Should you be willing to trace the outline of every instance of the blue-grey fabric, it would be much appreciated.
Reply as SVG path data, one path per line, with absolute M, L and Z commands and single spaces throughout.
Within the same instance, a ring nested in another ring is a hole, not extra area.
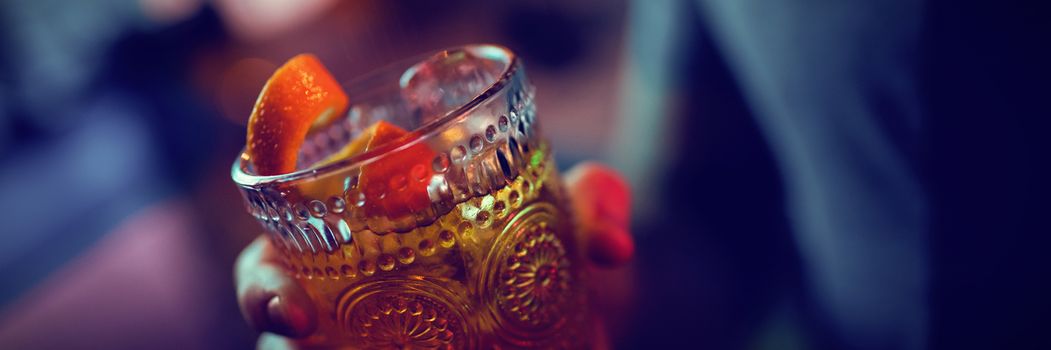
M 925 345 L 928 275 L 926 232 L 928 221 L 927 199 L 917 175 L 917 146 L 923 119 L 917 83 L 918 47 L 923 2 L 910 0 L 856 1 L 787 0 L 783 1 L 728 0 L 697 2 L 713 37 L 730 66 L 775 155 L 783 177 L 788 213 L 805 268 L 804 274 L 820 310 L 845 343 L 854 349 L 920 349 Z

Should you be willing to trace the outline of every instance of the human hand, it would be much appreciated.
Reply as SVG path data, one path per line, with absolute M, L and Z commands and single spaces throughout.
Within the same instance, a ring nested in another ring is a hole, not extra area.
M 261 349 L 296 349 L 293 338 L 305 337 L 313 332 L 317 326 L 317 312 L 308 296 L 292 277 L 285 275 L 278 260 L 279 255 L 267 238 L 261 236 L 252 242 L 241 254 L 235 266 L 235 280 L 239 305 L 246 320 L 255 328 L 266 333 L 260 336 L 257 347 Z M 596 268 L 612 268 L 622 265 L 631 259 L 634 253 L 634 244 L 629 231 L 630 207 L 630 193 L 628 187 L 619 174 L 608 168 L 592 163 L 585 163 L 571 169 L 565 176 L 565 184 L 572 203 L 580 233 L 584 235 L 590 262 Z M 593 344 L 606 344 L 605 339 L 596 339 Z M 592 288 L 601 281 L 592 278 Z M 600 329 L 595 335 L 602 337 L 604 333 Z

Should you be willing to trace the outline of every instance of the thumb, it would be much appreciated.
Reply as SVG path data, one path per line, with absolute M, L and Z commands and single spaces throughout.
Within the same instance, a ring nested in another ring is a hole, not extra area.
M 254 241 L 243 251 L 236 264 L 235 275 L 238 302 L 244 317 L 257 330 L 275 333 L 292 337 L 303 337 L 313 332 L 317 326 L 317 312 L 305 291 L 290 277 L 283 271 L 277 261 L 277 253 L 268 238 L 261 236 Z

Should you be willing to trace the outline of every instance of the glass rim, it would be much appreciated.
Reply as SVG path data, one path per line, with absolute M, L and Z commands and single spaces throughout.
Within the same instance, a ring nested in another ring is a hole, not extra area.
M 506 60 L 506 66 L 496 79 L 467 102 L 432 120 L 412 130 L 407 134 L 377 148 L 318 167 L 311 167 L 277 175 L 257 175 L 245 171 L 247 156 L 247 145 L 241 150 L 232 167 L 231 174 L 233 181 L 240 186 L 256 187 L 287 183 L 316 177 L 369 163 L 388 154 L 413 146 L 447 125 L 468 115 L 471 110 L 485 102 L 505 88 L 519 68 L 519 58 L 509 49 L 501 45 L 484 43 L 486 44 L 471 44 L 455 46 L 423 53 L 380 66 L 345 82 L 340 85 L 346 87 L 364 82 L 395 69 L 408 65 L 403 74 L 414 69 L 429 58 L 458 51 L 477 50 L 501 55 L 502 60 Z M 403 75 L 397 83 L 401 84 L 405 76 Z M 497 60 L 486 56 L 485 59 Z

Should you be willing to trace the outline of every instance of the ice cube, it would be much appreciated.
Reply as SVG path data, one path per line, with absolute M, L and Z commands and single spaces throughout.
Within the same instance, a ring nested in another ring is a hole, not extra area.
M 422 125 L 435 118 L 439 118 L 472 100 L 495 82 L 507 66 L 502 62 L 482 58 L 476 52 L 469 50 L 454 50 L 441 52 L 410 68 L 403 74 L 400 81 L 401 91 L 404 98 L 417 111 Z

